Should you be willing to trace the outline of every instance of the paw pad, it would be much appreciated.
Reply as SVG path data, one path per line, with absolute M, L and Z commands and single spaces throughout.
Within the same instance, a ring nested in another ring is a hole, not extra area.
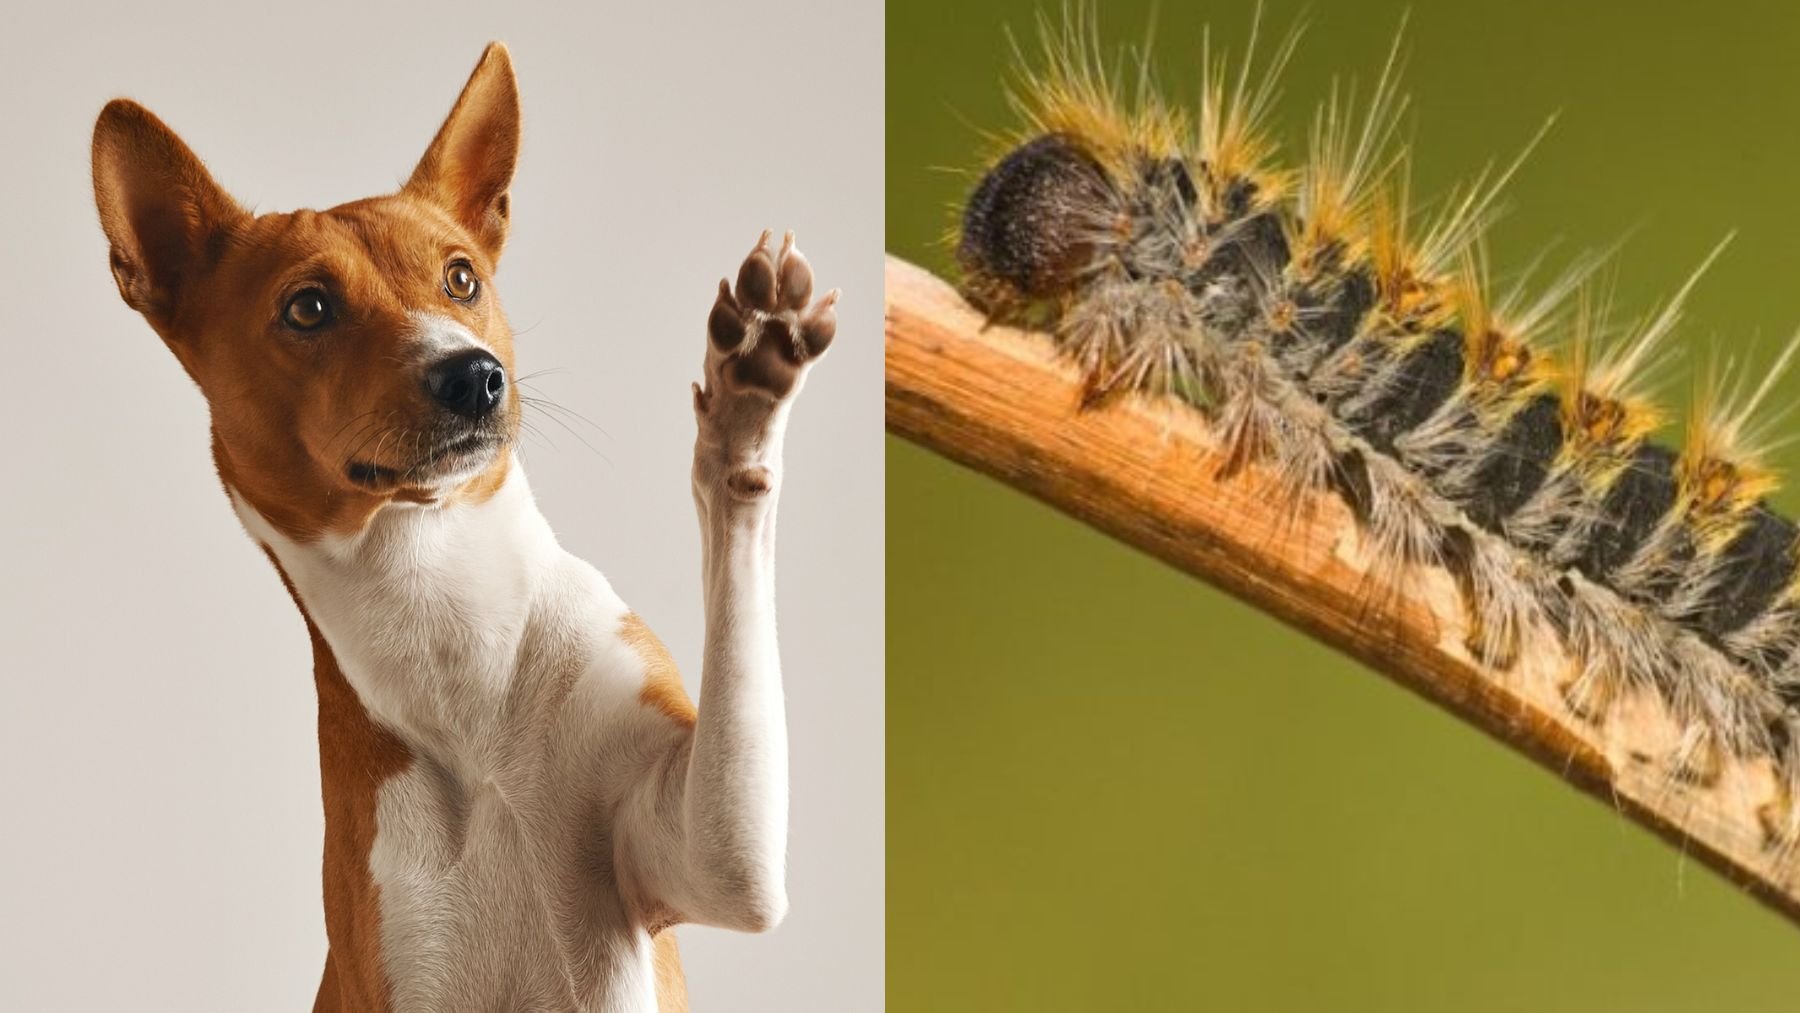
M 768 468 L 761 466 L 752 466 L 735 472 L 728 478 L 727 483 L 733 494 L 743 499 L 751 499 L 767 494 L 773 487 L 772 475 Z
M 741 266 L 734 289 L 723 279 L 708 320 L 709 341 L 719 355 L 720 375 L 731 389 L 757 390 L 776 398 L 785 397 L 793 388 L 805 366 L 825 352 L 835 336 L 837 289 L 812 304 L 813 276 L 809 263 L 795 246 L 793 232 L 787 232 L 778 252 L 771 253 L 769 243 L 772 233 L 766 230 Z

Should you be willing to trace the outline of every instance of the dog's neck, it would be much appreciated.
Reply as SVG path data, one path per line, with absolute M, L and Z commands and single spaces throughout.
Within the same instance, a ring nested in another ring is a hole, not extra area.
M 442 505 L 393 504 L 380 510 L 355 535 L 327 535 L 304 542 L 282 535 L 241 494 L 231 497 L 246 528 L 274 556 L 323 642 L 375 721 L 397 733 L 409 746 L 458 767 L 490 762 L 494 715 L 506 708 L 509 697 L 532 688 L 519 685 L 521 658 L 531 623 L 554 619 L 558 601 L 577 595 L 595 607 L 597 622 L 625 609 L 602 576 L 583 565 L 586 587 L 568 588 L 567 558 L 535 504 L 522 468 L 513 460 L 499 489 L 481 503 L 449 499 Z

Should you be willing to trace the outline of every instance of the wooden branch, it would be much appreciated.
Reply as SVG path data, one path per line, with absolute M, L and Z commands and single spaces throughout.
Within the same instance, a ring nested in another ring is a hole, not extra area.
M 1666 764 L 1675 747 L 1676 728 L 1655 700 L 1625 700 L 1599 725 L 1571 712 L 1558 689 L 1572 663 L 1550 634 L 1533 638 L 1516 668 L 1500 674 L 1481 666 L 1463 647 L 1464 621 L 1457 584 L 1442 570 L 1407 577 L 1405 587 L 1377 587 L 1349 510 L 1333 495 L 1320 495 L 1294 518 L 1277 504 L 1269 479 L 1255 470 L 1220 479 L 1221 447 L 1200 414 L 1184 407 L 1121 401 L 1081 411 L 1075 370 L 1056 358 L 1045 335 L 991 326 L 948 285 L 907 262 L 889 256 L 886 275 L 886 413 L 890 431 L 1028 493 L 1149 554 L 1179 567 L 1334 646 L 1475 725 L 1684 848 L 1795 921 L 1800 921 L 1800 889 L 1791 855 L 1785 858 L 1766 843 L 1757 809 L 1775 796 L 1769 764 L 1731 763 L 1706 787 L 1681 784 Z

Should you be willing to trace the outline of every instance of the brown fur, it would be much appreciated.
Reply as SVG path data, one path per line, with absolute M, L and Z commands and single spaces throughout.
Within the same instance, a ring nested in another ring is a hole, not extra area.
M 620 622 L 618 633 L 621 639 L 639 655 L 645 667 L 644 683 L 639 696 L 640 702 L 659 711 L 676 722 L 690 728 L 694 727 L 697 717 L 697 710 L 686 692 L 677 668 L 661 640 L 635 613 L 627 613 Z
M 303 618 L 313 647 L 315 683 L 319 701 L 318 723 L 321 761 L 321 784 L 327 827 L 323 867 L 323 890 L 328 946 L 326 962 L 314 1009 L 316 1013 L 387 1010 L 391 996 L 381 962 L 378 888 L 366 861 L 376 833 L 376 803 L 381 783 L 408 770 L 413 756 L 396 737 L 371 721 L 275 555 L 265 548 L 266 554 Z
M 205 395 L 211 411 L 213 453 L 221 479 L 282 533 L 297 540 L 356 532 L 389 502 L 425 502 L 437 496 L 427 470 L 439 414 L 422 385 L 421 364 L 404 344 L 414 310 L 446 315 L 467 327 L 514 373 L 512 336 L 491 281 L 506 237 L 520 126 L 517 90 L 508 53 L 497 43 L 488 47 L 442 127 L 401 191 L 316 211 L 252 215 L 220 188 L 191 150 L 158 117 L 127 99 L 111 101 L 96 122 L 92 150 L 96 202 L 119 295 L 151 324 Z M 376 832 L 376 797 L 383 782 L 407 770 L 413 757 L 399 739 L 371 719 L 289 583 L 312 640 L 318 697 L 322 793 L 326 819 L 322 890 L 329 946 L 315 1011 L 387 1010 L 391 998 L 380 951 L 380 908 L 368 861 Z M 501 487 L 520 418 L 516 387 L 509 385 L 505 406 L 496 415 L 494 464 L 443 496 L 480 503 Z M 647 630 L 631 643 L 647 658 L 646 695 L 671 716 L 694 713 L 660 644 Z M 288 299 L 306 286 L 324 289 L 336 316 L 318 331 L 298 332 L 283 320 Z M 673 935 L 665 930 L 656 939 L 658 990 L 664 1010 L 687 1009 Z M 447 264 L 466 259 L 481 283 L 476 299 L 460 304 L 442 291 Z M 359 480 L 352 463 L 389 469 Z
M 655 936 L 654 943 L 655 984 L 659 1013 L 688 1013 L 688 1004 L 685 983 L 676 936 L 672 929 L 664 929 Z
M 367 862 L 377 832 L 376 809 L 378 791 L 384 781 L 407 771 L 413 756 L 396 737 L 371 721 L 310 618 L 307 625 L 315 650 L 315 680 L 319 697 L 319 732 L 322 793 L 327 825 L 323 861 L 323 893 L 329 949 L 315 1011 L 375 1011 L 388 1009 L 389 988 L 381 958 L 379 892 Z

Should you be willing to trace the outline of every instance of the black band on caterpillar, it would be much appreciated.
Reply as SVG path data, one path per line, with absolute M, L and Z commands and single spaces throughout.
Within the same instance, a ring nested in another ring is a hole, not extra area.
M 1674 509 L 1678 493 L 1676 473 L 1677 454 L 1662 445 L 1646 443 L 1637 449 L 1621 476 L 1614 482 L 1600 506 L 1599 516 L 1588 538 L 1570 562 L 1591 580 L 1607 585 L 1616 570 L 1633 557 L 1649 538 L 1658 523 Z
M 1327 401 L 1334 414 L 1378 451 L 1392 455 L 1397 440 L 1429 419 L 1456 392 L 1464 373 L 1464 337 L 1457 331 L 1445 329 L 1423 335 L 1399 348 L 1391 342 L 1370 342 L 1366 355 L 1359 358 L 1364 367 L 1343 383 L 1350 388 L 1344 396 Z
M 1796 540 L 1796 525 L 1760 504 L 1751 511 L 1749 521 L 1721 553 L 1714 581 L 1694 619 L 1694 627 L 1716 642 L 1744 627 L 1774 604 L 1795 581 L 1795 560 L 1792 553 Z
M 1742 405 L 1697 418 L 1682 452 L 1651 442 L 1658 415 L 1636 389 L 1695 279 L 1629 339 L 1595 354 L 1588 320 L 1564 312 L 1593 262 L 1579 264 L 1541 300 L 1488 302 L 1478 240 L 1510 169 L 1451 196 L 1439 218 L 1415 233 L 1388 177 L 1402 158 L 1387 149 L 1400 108 L 1387 65 L 1360 126 L 1331 99 L 1314 130 L 1312 163 L 1295 175 L 1268 168 L 1260 121 L 1273 81 L 1202 68 L 1207 83 L 1196 128 L 1150 93 L 1126 104 L 1078 32 L 1048 46 L 1049 71 L 1025 76 L 1028 132 L 985 173 L 964 208 L 958 254 L 969 299 L 995 317 L 1042 322 L 1084 374 L 1090 399 L 1126 394 L 1184 399 L 1217 421 L 1229 467 L 1260 460 L 1293 489 L 1329 489 L 1347 502 L 1382 565 L 1443 564 L 1456 576 L 1468 607 L 1471 651 L 1496 667 L 1511 663 L 1525 629 L 1540 625 L 1558 636 L 1579 667 L 1565 690 L 1575 711 L 1597 720 L 1620 694 L 1652 689 L 1687 728 L 1676 766 L 1690 774 L 1718 767 L 1718 755 L 1765 754 L 1780 767 L 1782 784 L 1800 791 L 1800 531 L 1765 505 L 1772 483 L 1743 424 L 1768 383 Z M 1535 344 L 1573 330 L 1573 362 L 1555 363 Z M 1800 843 L 1800 806 L 1784 806 L 1777 837 Z
M 1540 394 L 1514 415 L 1497 436 L 1477 470 L 1467 497 L 1460 504 L 1473 522 L 1492 531 L 1500 531 L 1503 523 L 1526 504 L 1547 478 L 1551 463 L 1563 445 L 1561 402 L 1553 394 Z

